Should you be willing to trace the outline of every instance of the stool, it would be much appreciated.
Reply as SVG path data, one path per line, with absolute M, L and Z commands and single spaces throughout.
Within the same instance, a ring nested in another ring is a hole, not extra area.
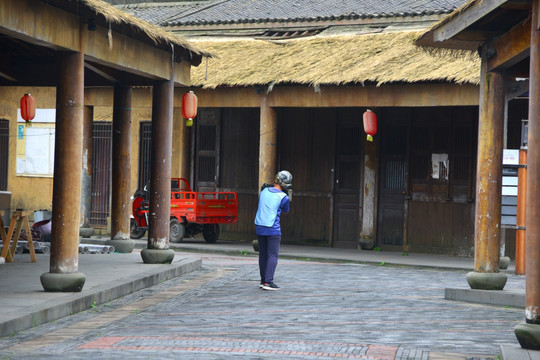
M 28 220 L 28 216 L 32 214 L 32 211 L 24 211 L 18 210 L 13 212 L 10 223 L 7 235 L 6 236 L 4 225 L 1 217 L 5 211 L 0 211 L 0 235 L 2 239 L 3 247 L 1 254 L 1 256 L 5 258 L 6 262 L 12 262 L 15 253 L 22 228 L 24 226 L 27 237 L 28 248 L 32 262 L 37 262 L 31 231 Z M 10 243 L 12 240 L 11 246 L 10 248 Z

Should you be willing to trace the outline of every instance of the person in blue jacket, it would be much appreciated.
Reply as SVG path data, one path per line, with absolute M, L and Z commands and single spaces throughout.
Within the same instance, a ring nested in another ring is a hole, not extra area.
M 265 184 L 259 196 L 259 201 L 258 208 L 255 219 L 256 232 L 259 248 L 259 266 L 261 279 L 260 286 L 263 290 L 279 290 L 279 286 L 274 283 L 274 274 L 277 266 L 281 236 L 280 216 L 289 212 L 290 199 L 288 195 L 292 189 L 292 176 L 290 172 L 283 170 L 276 174 L 273 186 Z

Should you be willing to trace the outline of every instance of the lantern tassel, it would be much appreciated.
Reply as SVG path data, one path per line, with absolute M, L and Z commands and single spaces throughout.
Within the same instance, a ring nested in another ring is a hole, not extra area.
M 373 141 L 373 137 L 371 135 L 367 135 L 367 141 L 373 142 L 371 141 Z

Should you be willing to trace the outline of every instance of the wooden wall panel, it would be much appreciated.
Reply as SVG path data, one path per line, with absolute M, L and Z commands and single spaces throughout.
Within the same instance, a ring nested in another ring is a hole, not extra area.
M 282 227 L 282 242 L 315 246 L 329 246 L 328 237 L 331 230 L 330 223 L 327 219 L 330 207 L 330 199 L 321 197 L 311 197 L 295 196 L 291 205 L 291 210 L 289 214 L 281 217 Z
M 408 230 L 409 252 L 444 254 L 460 256 L 470 256 L 473 254 L 472 249 L 474 242 L 474 203 L 459 203 L 410 201 L 409 206 L 409 219 Z
M 231 224 L 224 224 L 221 229 L 222 234 L 223 232 L 235 233 L 235 235 L 229 234 L 225 234 L 221 238 L 240 238 L 243 240 L 252 240 L 256 238 L 255 231 L 254 220 L 258 203 L 258 194 L 248 194 L 238 193 L 238 219 L 237 223 Z
M 259 145 L 259 110 L 255 108 L 228 108 L 222 110 L 221 116 L 220 181 L 217 191 L 234 191 L 238 193 L 239 210 L 237 223 L 222 226 L 222 232 L 231 232 L 238 233 L 238 236 L 246 236 L 242 234 L 251 234 L 255 239 L 255 230 L 253 222 L 258 202 L 258 167 Z
M 336 109 L 281 109 L 278 113 L 278 168 L 290 171 L 293 175 L 293 184 L 294 192 L 291 213 L 283 217 L 283 224 L 282 229 L 284 242 L 299 242 L 307 244 L 328 246 L 331 236 L 331 203 L 334 160 L 336 113 Z
M 278 115 L 278 168 L 290 171 L 293 175 L 294 191 L 302 193 L 308 192 L 325 193 L 331 193 L 332 172 L 334 161 L 336 114 L 336 109 L 282 109 Z
M 259 109 L 236 109 L 222 109 L 221 138 L 221 147 L 220 181 L 219 188 L 224 188 L 237 189 L 233 191 L 244 191 L 256 192 L 258 185 L 259 127 Z

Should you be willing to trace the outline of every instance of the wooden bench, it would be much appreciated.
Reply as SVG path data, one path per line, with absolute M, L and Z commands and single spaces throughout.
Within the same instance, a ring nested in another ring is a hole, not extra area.
M 6 233 L 2 218 L 4 211 L 0 211 L 0 236 L 2 240 L 3 248 L 1 254 L 1 256 L 5 258 L 6 262 L 12 262 L 15 253 L 22 228 L 24 226 L 27 238 L 28 248 L 32 262 L 37 262 L 30 226 L 28 220 L 28 216 L 32 214 L 32 211 L 24 211 L 18 210 L 13 212 L 7 235 Z M 11 241 L 11 247 L 9 246 Z

